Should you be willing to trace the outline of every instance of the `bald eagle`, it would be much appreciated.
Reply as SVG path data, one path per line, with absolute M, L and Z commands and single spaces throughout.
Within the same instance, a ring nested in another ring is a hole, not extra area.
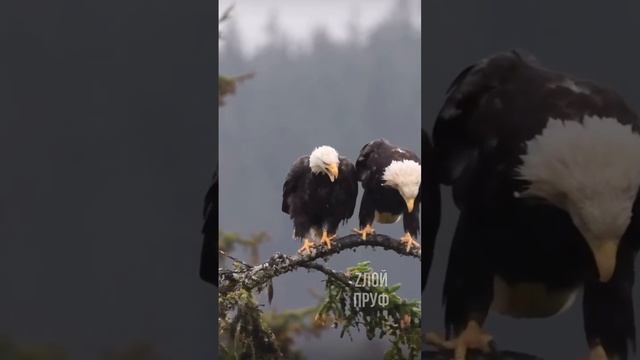
M 301 157 L 294 162 L 284 182 L 283 189 L 282 211 L 290 216 L 294 225 L 294 238 L 303 239 L 304 243 L 299 252 L 310 252 L 314 245 L 312 239 L 320 237 L 320 242 L 330 248 L 331 242 L 336 236 L 337 229 L 341 221 L 346 222 L 353 214 L 357 197 L 358 187 L 355 169 L 352 163 L 344 157 L 340 156 L 335 149 L 329 146 L 321 146 L 314 149 L 310 155 Z
M 454 80 L 435 124 L 434 137 L 438 177 L 443 184 L 451 186 L 460 215 L 452 244 L 444 288 L 445 320 L 448 338 L 453 331 L 454 339 L 441 345 L 456 348 L 457 358 L 469 348 L 487 349 L 490 336 L 480 329 L 490 309 L 515 318 L 546 318 L 565 311 L 575 301 L 578 288 L 584 288 L 584 325 L 592 359 L 627 359 L 630 343 L 635 350 L 635 330 L 632 295 L 634 260 L 640 246 L 640 214 L 638 200 L 640 181 L 640 141 L 638 117 L 617 92 L 592 82 L 543 68 L 533 57 L 516 50 L 494 55 L 467 68 Z
M 421 182 L 421 166 L 419 157 L 413 152 L 393 145 L 384 139 L 379 139 L 366 144 L 361 150 L 356 163 L 357 176 L 364 190 L 359 213 L 359 229 L 353 229 L 356 233 L 360 234 L 363 240 L 369 235 L 375 233 L 372 225 L 374 221 L 381 223 L 396 223 L 402 216 L 405 234 L 400 239 L 406 246 L 408 252 L 412 246 L 421 246 L 416 240 L 419 231 L 420 223 L 419 210 Z

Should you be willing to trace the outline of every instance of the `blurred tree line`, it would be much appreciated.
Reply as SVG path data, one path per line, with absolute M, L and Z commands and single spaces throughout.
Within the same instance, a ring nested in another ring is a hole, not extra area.
M 286 159 L 287 166 L 299 153 L 300 149 L 310 149 L 317 145 L 318 139 L 331 139 L 332 144 L 350 143 L 354 149 L 340 148 L 353 157 L 366 141 L 382 137 L 411 148 L 419 149 L 420 134 L 417 130 L 421 124 L 420 69 L 420 29 L 411 22 L 412 15 L 407 0 L 399 0 L 379 24 L 366 34 L 358 28 L 355 17 L 351 22 L 347 40 L 334 40 L 325 29 L 317 28 L 307 47 L 297 46 L 279 24 L 278 15 L 274 13 L 265 28 L 268 40 L 266 44 L 252 53 L 246 51 L 236 21 L 233 17 L 225 23 L 222 35 L 219 59 L 219 72 L 230 77 L 255 71 L 256 77 L 236 88 L 237 96 L 225 100 L 229 104 L 220 109 L 219 136 L 220 166 L 224 174 L 220 186 L 231 191 L 238 186 L 232 181 L 246 176 L 247 168 L 262 175 L 251 177 L 256 186 L 243 186 L 243 194 L 249 198 L 261 198 L 266 203 L 277 203 L 279 194 L 263 192 L 264 187 L 281 188 L 282 169 L 272 166 L 281 153 L 294 157 Z M 242 210 L 229 207 L 226 211 L 229 219 L 242 219 Z M 274 145 L 274 138 L 287 139 Z M 240 162 L 226 159 L 244 159 Z M 254 149 L 264 149 L 258 154 Z M 271 233 L 275 237 L 282 234 Z
M 232 76 L 218 75 L 218 105 L 220 106 L 224 105 L 226 97 L 235 93 L 237 85 L 247 79 L 253 77 L 252 73 L 236 76 Z M 229 6 L 222 14 L 222 15 L 218 21 L 218 25 L 221 25 L 230 19 L 231 11 L 233 10 L 233 6 Z M 221 38 L 222 33 L 219 33 L 219 38 Z

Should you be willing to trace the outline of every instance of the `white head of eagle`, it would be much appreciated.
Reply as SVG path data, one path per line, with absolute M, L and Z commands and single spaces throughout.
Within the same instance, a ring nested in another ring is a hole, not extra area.
M 582 122 L 550 119 L 541 134 L 527 142 L 526 154 L 521 157 L 523 163 L 518 169 L 520 179 L 526 180 L 530 185 L 524 192 L 515 196 L 528 197 L 540 197 L 568 212 L 575 226 L 581 233 L 593 251 L 602 282 L 608 281 L 613 276 L 618 245 L 631 220 L 633 205 L 640 186 L 640 135 L 633 132 L 630 125 L 624 125 L 613 118 L 603 118 L 595 116 L 584 116 Z
M 413 212 L 414 202 L 418 194 L 421 182 L 421 165 L 415 161 L 404 159 L 406 160 L 398 161 L 394 160 L 385 169 L 382 178 L 385 181 L 383 185 L 392 187 L 398 191 L 407 204 L 408 211 Z
M 309 165 L 313 174 L 323 173 L 327 175 L 332 183 L 338 177 L 339 159 L 338 151 L 331 147 L 326 145 L 315 148 L 309 157 Z

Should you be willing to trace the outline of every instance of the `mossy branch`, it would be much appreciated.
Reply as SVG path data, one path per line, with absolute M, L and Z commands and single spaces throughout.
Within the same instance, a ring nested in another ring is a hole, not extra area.
M 238 266 L 234 269 L 219 269 L 219 292 L 224 293 L 240 289 L 251 290 L 264 287 L 274 278 L 300 268 L 311 268 L 324 272 L 314 263 L 316 259 L 326 258 L 346 250 L 353 249 L 357 247 L 368 246 L 396 252 L 400 255 L 421 258 L 421 248 L 411 248 L 408 252 L 400 240 L 381 234 L 373 234 L 363 241 L 358 235 L 352 234 L 340 238 L 333 242 L 331 248 L 323 246 L 315 248 L 310 254 L 288 256 L 277 252 L 271 256 L 267 262 L 254 266 Z M 339 274 L 332 270 L 334 274 Z
M 236 93 L 237 85 L 254 77 L 255 73 L 253 72 L 248 73 L 233 77 L 225 76 L 219 76 L 218 89 L 218 102 L 219 106 L 223 106 L 225 103 L 225 98 Z

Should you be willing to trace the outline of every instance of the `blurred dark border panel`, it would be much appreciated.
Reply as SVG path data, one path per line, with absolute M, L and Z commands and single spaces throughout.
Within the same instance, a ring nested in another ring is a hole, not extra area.
M 421 225 L 422 230 L 421 233 L 422 257 L 421 264 L 421 287 L 423 294 L 428 283 L 430 272 L 432 265 L 436 239 L 440 227 L 441 215 L 441 198 L 440 187 L 434 173 L 435 169 L 434 164 L 435 159 L 431 134 L 433 119 L 426 118 L 429 113 L 424 110 L 428 108 L 427 102 L 431 100 L 424 97 L 424 92 L 421 95 L 421 150 L 422 170 Z M 429 49 L 425 45 L 426 31 L 423 23 L 421 29 L 421 89 L 427 88 L 428 77 L 424 68 L 425 58 L 430 55 L 426 49 Z M 427 18 L 424 14 L 426 6 L 422 6 L 422 19 Z
M 215 287 L 217 267 L 217 187 L 214 183 L 205 231 L 212 239 L 203 243 L 202 205 L 217 170 L 218 146 L 217 68 L 218 4 L 208 0 L 124 0 L 98 1 L 0 0 L 0 348 L 9 343 L 30 350 L 51 345 L 67 354 L 69 359 L 105 359 L 105 354 L 141 351 L 158 354 L 157 358 L 197 360 L 213 358 L 217 348 Z
M 203 212 L 203 224 L 202 231 L 203 239 L 199 273 L 202 280 L 217 287 L 218 283 L 218 228 L 219 224 L 218 213 L 218 130 L 218 121 L 219 111 L 216 111 L 214 118 L 212 120 L 215 124 L 215 136 L 211 144 L 212 156 L 211 169 L 212 173 L 211 184 L 208 190 L 204 195 Z M 218 46 L 216 43 L 215 48 L 215 63 L 211 65 L 215 66 L 216 72 L 219 77 L 218 54 Z M 219 80 L 215 80 L 215 93 L 218 94 L 218 90 Z M 217 5 L 216 20 L 221 16 L 219 7 Z M 219 39 L 219 27 L 216 27 L 216 38 Z M 219 95 L 215 100 L 219 110 Z

